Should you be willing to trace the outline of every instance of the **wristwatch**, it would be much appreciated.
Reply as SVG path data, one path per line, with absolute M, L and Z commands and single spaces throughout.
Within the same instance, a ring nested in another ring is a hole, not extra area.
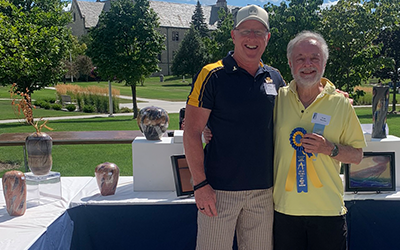
M 339 149 L 337 145 L 338 144 L 332 143 L 334 144 L 334 148 L 332 150 L 330 155 L 328 156 L 333 157 L 334 157 L 338 155 L 339 153 Z

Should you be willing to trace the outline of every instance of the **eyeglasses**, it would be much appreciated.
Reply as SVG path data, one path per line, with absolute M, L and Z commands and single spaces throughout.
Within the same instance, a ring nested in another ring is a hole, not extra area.
M 239 31 L 240 35 L 243 36 L 248 37 L 253 32 L 256 37 L 265 37 L 267 35 L 269 31 L 267 30 L 259 30 L 243 29 L 236 29 L 235 27 L 235 30 Z

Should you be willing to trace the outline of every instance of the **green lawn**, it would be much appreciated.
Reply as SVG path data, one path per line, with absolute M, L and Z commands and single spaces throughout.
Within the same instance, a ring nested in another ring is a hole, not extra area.
M 53 171 L 59 172 L 64 176 L 94 176 L 94 168 L 99 164 L 107 161 L 115 163 L 120 167 L 121 175 L 132 175 L 132 158 L 131 145 L 125 144 L 103 145 L 91 144 L 93 145 L 57 145 L 53 146 Z M 130 116 L 114 116 L 116 117 L 80 119 L 62 120 L 49 121 L 47 125 L 55 130 L 53 131 L 85 131 L 108 130 L 138 130 L 137 122 Z M 157 98 L 166 100 L 183 101 L 189 92 L 191 87 L 180 79 L 170 78 L 166 77 L 166 81 L 162 83 L 159 82 L 159 78 L 148 78 L 143 86 L 137 86 L 138 97 L 153 98 Z M 16 164 L 20 166 L 19 170 L 24 171 L 22 147 L 16 146 L 14 147 L 0 147 L 0 162 L 10 164 Z M 10 124 L 0 124 L 0 133 L 34 132 L 33 127 L 20 123 L 14 123 Z M 43 117 L 62 116 L 81 115 L 86 113 L 38 109 L 34 110 L 34 117 Z M 0 120 L 7 119 L 16 119 L 9 100 L 0 100 Z M 400 137 L 400 115 L 389 114 L 387 120 L 390 130 L 390 134 Z M 372 123 L 372 108 L 356 108 L 356 112 L 359 118 L 361 123 Z M 33 94 L 33 98 L 43 99 L 55 96 L 55 91 L 46 89 L 37 92 Z M 113 87 L 120 89 L 122 95 L 130 95 L 130 87 L 126 86 L 122 83 L 113 83 Z M 178 114 L 170 114 L 170 119 L 169 130 L 173 130 L 178 128 Z M 4 87 L 0 87 L 0 98 L 9 98 L 8 88 Z M 77 84 L 84 86 L 97 84 L 96 82 L 84 83 L 78 82 Z M 107 86 L 107 82 L 100 82 L 99 85 Z M 0 174 L 2 176 L 6 170 L 2 170 Z
M 152 77 L 146 78 L 145 82 L 143 86 L 137 85 L 136 89 L 138 97 L 153 99 L 160 99 L 170 101 L 185 101 L 189 92 L 191 88 L 191 79 L 186 79 L 184 83 L 181 78 L 179 79 L 171 76 L 167 76 L 164 78 L 165 82 L 160 82 L 159 77 Z M 117 82 L 112 82 L 112 88 L 118 89 L 121 95 L 132 96 L 131 90 L 130 86 L 126 86 L 124 82 L 119 83 Z M 69 84 L 73 84 L 78 85 L 84 87 L 94 85 L 101 87 L 108 87 L 108 82 L 103 81 L 101 82 L 82 82 L 66 83 Z
M 389 133 L 390 135 L 394 135 L 398 137 L 400 137 L 400 114 L 388 114 L 387 117 L 387 122 L 389 129 Z M 356 112 L 359 119 L 362 124 L 371 124 L 372 122 L 372 108 L 355 108 Z M 397 107 L 398 110 L 400 107 Z M 388 109 L 391 110 L 391 108 Z
M 121 175 L 132 175 L 132 146 L 129 144 L 93 144 L 89 145 L 54 145 L 52 150 L 53 162 L 53 166 L 52 170 L 59 172 L 64 176 L 94 176 L 94 170 L 97 165 L 104 162 L 112 162 L 119 166 Z M 118 117 L 96 118 L 65 120 L 60 120 L 50 121 L 48 125 L 56 131 L 83 131 L 116 130 L 139 130 L 136 120 L 129 116 Z M 11 164 L 17 164 L 20 166 L 19 170 L 24 171 L 23 158 L 23 150 L 21 146 L 11 146 L 9 147 L 0 147 L 0 162 Z M 33 132 L 33 127 L 20 123 L 13 123 L 11 124 L 0 124 L 0 129 L 1 133 Z M 169 130 L 178 129 L 179 119 L 179 114 L 169 114 L 170 119 Z M 0 174 L 1 177 L 7 170 L 2 170 Z

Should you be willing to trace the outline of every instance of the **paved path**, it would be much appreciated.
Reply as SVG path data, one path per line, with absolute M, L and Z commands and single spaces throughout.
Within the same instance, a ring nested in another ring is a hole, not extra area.
M 185 107 L 185 102 L 173 102 L 161 100 L 153 99 L 141 98 L 137 98 L 138 103 L 137 104 L 139 109 L 149 106 L 155 106 L 160 107 L 164 109 L 169 113 L 178 113 L 181 108 Z M 109 114 L 91 114 L 89 115 L 72 116 L 52 117 L 44 117 L 44 119 L 49 120 L 77 119 L 92 118 L 105 117 L 109 117 Z M 11 119 L 9 120 L 0 120 L 0 124 L 22 122 L 22 119 Z M 120 108 L 125 107 L 132 109 L 133 105 L 132 103 L 123 103 L 118 105 Z M 113 114 L 113 116 L 133 116 L 133 113 L 116 113 L 118 114 Z M 133 98 L 129 96 L 117 96 L 122 99 L 127 99 L 131 100 Z M 6 99 L 9 100 L 11 99 Z

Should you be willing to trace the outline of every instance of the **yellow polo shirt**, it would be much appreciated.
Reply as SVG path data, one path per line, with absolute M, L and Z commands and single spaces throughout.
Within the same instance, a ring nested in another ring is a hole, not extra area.
M 293 155 L 295 151 L 291 145 L 289 138 L 291 133 L 295 128 L 300 127 L 304 128 L 308 133 L 312 133 L 314 125 L 311 121 L 315 112 L 331 118 L 329 124 L 325 126 L 323 136 L 330 141 L 344 145 L 349 145 L 355 148 L 364 148 L 366 144 L 358 118 L 349 100 L 342 95 L 336 92 L 335 87 L 329 80 L 324 78 L 320 80 L 324 86 L 323 90 L 312 104 L 305 109 L 298 97 L 296 88 L 296 84 L 293 80 L 288 86 L 280 88 L 275 107 L 274 117 L 275 127 L 274 140 L 275 145 L 274 170 L 274 196 L 275 210 L 281 213 L 292 215 L 315 216 L 336 216 L 345 214 L 347 211 L 344 204 L 343 195 L 343 185 L 340 176 L 340 162 L 327 155 L 319 154 L 313 162 L 316 172 L 323 186 L 319 188 L 314 187 L 308 175 L 308 193 L 302 192 L 298 194 L 296 183 L 291 191 L 285 191 L 286 180 Z

